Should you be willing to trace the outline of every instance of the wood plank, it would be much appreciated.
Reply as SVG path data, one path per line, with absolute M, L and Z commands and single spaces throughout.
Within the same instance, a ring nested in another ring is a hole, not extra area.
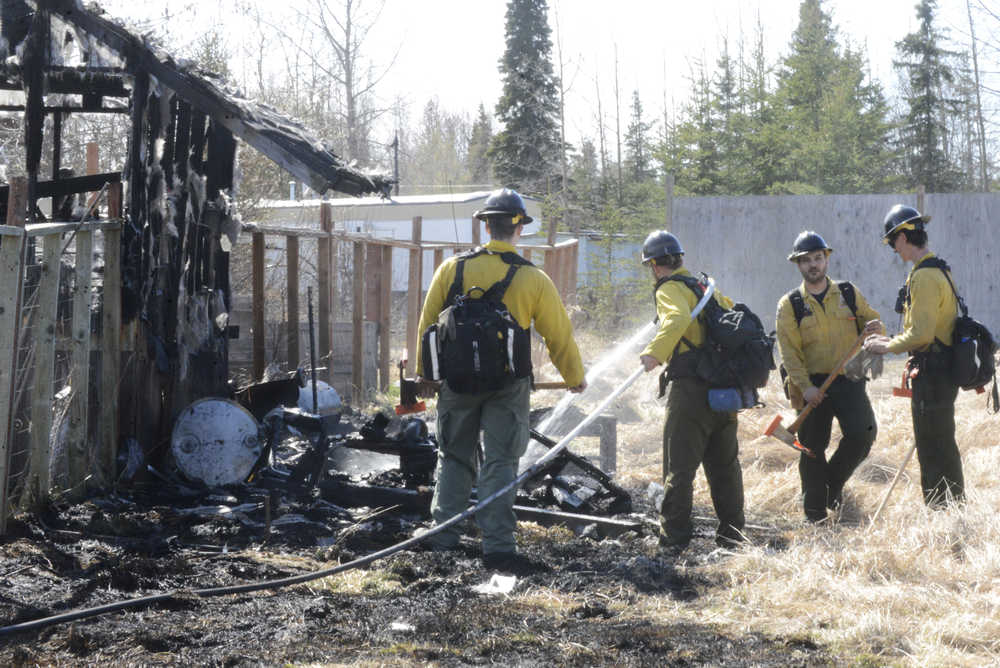
M 379 388 L 381 392 L 385 392 L 389 389 L 391 370 L 390 360 L 391 348 L 391 315 L 392 253 L 392 247 L 383 245 L 379 247 L 382 253 L 379 310 Z
M 2 241 L 0 245 L 0 325 L 0 369 L 13 370 L 16 364 L 21 316 L 21 303 L 26 241 L 23 231 L 27 204 L 27 180 L 22 176 L 11 177 L 11 183 L 7 209 L 7 218 Z M 5 535 L 9 508 L 7 492 L 12 439 L 11 434 L 15 373 L 9 371 L 0 383 L 0 535 Z
M 330 238 L 334 224 L 331 205 L 325 201 L 320 207 L 320 227 L 324 237 L 318 239 L 317 244 L 318 315 L 317 353 L 318 357 L 317 364 L 326 364 L 328 368 L 328 382 L 332 383 L 333 378 L 332 365 L 327 363 L 332 354 L 332 345 L 333 317 L 332 308 L 336 283 L 336 275 L 334 271 L 334 245 Z
M 121 220 L 117 218 L 99 221 L 75 222 L 34 223 L 24 226 L 23 231 L 29 238 L 85 231 L 98 231 L 106 229 L 120 229 Z
M 367 243 L 366 248 L 364 285 L 365 289 L 365 313 L 364 317 L 366 321 L 378 323 L 380 319 L 380 303 L 382 272 L 382 258 L 381 247 L 374 243 Z
M 569 304 L 576 304 L 579 263 L 579 254 L 580 246 L 578 241 L 573 246 L 570 262 L 569 284 L 568 289 Z
M 482 223 L 481 221 L 474 217 L 471 220 L 471 234 L 473 247 L 481 245 Z
M 70 349 L 70 379 L 72 394 L 68 415 L 69 421 L 66 446 L 68 473 L 68 485 L 73 497 L 79 498 L 84 481 L 89 472 L 91 459 L 88 435 L 88 418 L 90 374 L 91 320 L 91 295 L 93 244 L 93 232 L 85 231 L 77 233 L 75 241 L 76 250 L 75 265 L 75 287 L 72 298 L 72 325 Z
M 88 142 L 86 145 L 86 174 L 91 176 L 98 174 L 99 168 L 99 153 L 98 144 L 95 142 Z
M 50 440 L 53 416 L 53 388 L 58 301 L 62 240 L 61 236 L 51 235 L 44 238 L 38 293 L 38 305 L 34 315 L 34 342 L 35 360 L 31 407 L 31 427 L 30 466 L 27 488 L 32 504 L 38 507 L 48 498 L 51 486 L 50 473 L 51 453 Z
M 407 350 L 407 362 L 406 369 L 407 375 L 412 376 L 415 372 L 417 356 L 419 355 L 419 338 L 420 334 L 418 331 L 421 307 L 422 271 L 422 250 L 411 249 L 409 255 L 409 267 L 406 316 L 407 320 L 406 334 Z M 411 240 L 419 247 L 422 237 L 422 217 L 417 216 L 412 219 L 412 227 Z
M 433 252 L 433 265 L 435 272 L 443 261 L 443 248 L 435 248 Z
M 287 354 L 288 369 L 298 368 L 300 361 L 299 318 L 299 239 L 295 236 L 287 236 L 286 241 L 287 314 L 286 320 Z
M 264 288 L 265 256 L 265 243 L 264 234 L 254 233 L 252 237 L 252 299 L 253 321 L 252 336 L 253 366 L 252 373 L 255 380 L 260 381 L 263 377 L 266 361 L 265 301 Z
M 364 351 L 363 329 L 364 323 L 364 265 L 366 245 L 362 242 L 354 242 L 353 268 L 353 313 L 352 322 L 353 326 L 352 355 L 352 405 L 356 408 L 361 408 L 365 402 L 366 394 L 362 362 Z
M 122 285 L 121 244 L 122 234 L 120 226 L 103 230 L 105 268 L 102 291 L 101 358 L 100 436 L 95 457 L 97 464 L 96 468 L 101 484 L 108 487 L 113 483 L 117 467 L 117 455 L 120 431 L 120 375 L 122 354 L 121 345 L 122 306 L 121 299 Z M 122 215 L 122 183 L 110 184 L 108 191 L 108 204 L 109 216 L 117 218 Z

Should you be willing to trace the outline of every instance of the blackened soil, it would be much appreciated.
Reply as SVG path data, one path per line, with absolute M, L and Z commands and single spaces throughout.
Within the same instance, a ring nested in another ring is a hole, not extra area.
M 471 525 L 459 549 L 451 552 L 402 552 L 340 577 L 250 594 L 200 598 L 183 591 L 280 578 L 331 567 L 405 539 L 424 522 L 421 517 L 386 513 L 367 517 L 359 510 L 350 515 L 322 501 L 271 495 L 271 533 L 258 490 L 243 489 L 220 496 L 180 497 L 148 492 L 98 499 L 10 522 L 8 535 L 0 541 L 0 625 L 5 626 L 127 599 L 178 592 L 165 603 L 0 636 L 0 665 L 208 665 L 237 666 L 295 664 L 434 665 L 619 666 L 682 665 L 784 666 L 833 664 L 837 660 L 808 640 L 724 633 L 712 627 L 673 622 L 667 613 L 644 617 L 638 609 L 691 605 L 720 584 L 699 575 L 698 561 L 727 558 L 711 542 L 711 526 L 699 526 L 699 536 L 680 557 L 660 554 L 652 537 L 629 534 L 601 541 L 578 537 L 566 530 L 521 525 L 519 541 L 536 572 L 519 578 L 510 596 L 477 593 L 472 587 L 488 581 Z

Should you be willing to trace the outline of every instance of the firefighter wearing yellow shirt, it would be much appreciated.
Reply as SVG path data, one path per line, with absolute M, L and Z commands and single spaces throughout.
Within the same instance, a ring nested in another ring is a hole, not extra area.
M 885 215 L 883 240 L 904 261 L 913 263 L 897 304 L 897 311 L 903 314 L 903 331 L 894 337 L 872 336 L 866 340 L 865 349 L 873 353 L 910 353 L 909 365 L 918 370 L 912 380 L 911 411 L 924 500 L 930 507 L 941 507 L 950 501 L 964 499 L 964 482 L 961 459 L 955 437 L 955 402 L 959 388 L 950 377 L 950 345 L 958 312 L 958 303 L 946 272 L 936 266 L 941 261 L 929 250 L 926 226 L 930 218 L 912 207 L 897 204 Z
M 460 392 L 443 381 L 437 404 L 437 434 L 439 449 L 436 485 L 432 503 L 432 517 L 439 524 L 466 510 L 474 482 L 479 500 L 487 498 L 515 479 L 519 460 L 525 451 L 529 437 L 529 399 L 531 379 L 527 373 L 506 382 L 500 389 L 482 392 Z M 522 329 L 534 328 L 545 341 L 551 359 L 572 392 L 581 392 L 586 386 L 584 368 L 567 313 L 553 281 L 540 269 L 526 263 L 517 269 L 501 301 Z M 512 265 L 504 260 L 514 256 L 523 225 L 532 221 L 518 192 L 504 188 L 490 194 L 483 209 L 473 215 L 484 222 L 491 239 L 475 256 L 464 260 L 462 295 L 477 287 L 486 290 L 504 279 Z M 516 492 L 514 488 L 476 514 L 482 534 L 483 561 L 487 568 L 515 571 L 520 568 L 514 535 L 516 520 L 513 505 Z M 444 260 L 433 276 L 421 313 L 419 331 L 423 332 L 440 318 L 459 267 L 460 255 Z M 460 532 L 454 525 L 429 539 L 432 548 L 447 549 L 457 546 Z M 478 462 L 480 431 L 483 436 L 484 457 L 481 469 Z M 416 373 L 421 377 L 428 375 L 419 359 Z
M 667 363 L 668 390 L 663 440 L 664 497 L 661 506 L 661 528 L 660 545 L 673 551 L 681 551 L 693 536 L 692 518 L 693 482 L 699 466 L 703 467 L 719 524 L 715 540 L 721 545 L 730 545 L 741 541 L 745 523 L 742 473 L 738 457 L 737 412 L 715 412 L 709 405 L 707 384 L 695 374 L 698 352 L 706 337 L 706 326 L 698 319 L 692 320 L 691 314 L 699 299 L 683 282 L 667 279 L 672 276 L 692 276 L 682 265 L 684 252 L 677 238 L 666 231 L 655 231 L 648 236 L 642 249 L 642 262 L 650 267 L 657 284 L 655 291 L 658 331 L 639 358 L 647 372 Z M 717 292 L 714 297 L 723 308 L 732 308 L 733 301 Z
M 798 430 L 799 441 L 816 456 L 800 455 L 799 468 L 805 516 L 810 523 L 826 520 L 828 510 L 841 506 L 843 486 L 855 469 L 868 455 L 877 433 L 875 416 L 865 389 L 865 380 L 851 380 L 841 374 L 829 386 L 824 395 L 818 389 L 854 344 L 860 334 L 882 334 L 884 330 L 878 314 L 851 283 L 831 281 L 827 274 L 829 256 L 833 251 L 822 237 L 814 231 L 803 231 L 796 239 L 788 259 L 796 264 L 803 278 L 802 285 L 779 300 L 776 319 L 776 334 L 783 365 L 788 375 L 789 394 L 797 408 L 809 403 L 813 408 Z M 826 455 L 834 416 L 838 421 L 843 435 L 835 452 L 828 460 Z

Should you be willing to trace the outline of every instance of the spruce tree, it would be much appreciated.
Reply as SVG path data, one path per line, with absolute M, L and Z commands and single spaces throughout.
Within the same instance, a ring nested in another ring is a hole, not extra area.
M 547 23 L 547 0 L 509 0 L 507 8 L 505 27 L 506 49 L 498 67 L 503 81 L 503 93 L 496 107 L 496 114 L 503 127 L 494 138 L 490 152 L 497 178 L 505 185 L 529 192 L 554 191 L 559 172 L 561 144 L 558 129 L 559 107 L 559 92 L 551 61 L 551 31 Z
M 487 153 L 493 136 L 492 122 L 491 118 L 487 113 L 484 105 L 480 104 L 476 117 L 471 130 L 467 155 L 467 170 L 472 183 L 481 185 L 491 182 L 493 174 L 492 163 Z
M 859 173 L 879 178 L 887 160 L 888 132 L 885 103 L 880 87 L 868 80 L 866 59 L 862 53 L 840 47 L 831 17 L 823 10 L 823 0 L 802 0 L 800 7 L 800 20 L 778 74 L 774 119 L 781 131 L 770 134 L 779 142 L 782 159 L 777 176 L 779 182 L 771 186 L 773 192 L 840 193 L 878 190 L 881 184 L 859 178 Z
M 653 125 L 643 119 L 643 109 L 638 90 L 633 91 L 629 124 L 626 130 L 625 141 L 625 163 L 627 179 L 633 183 L 639 183 L 649 180 L 653 174 L 648 134 Z
M 917 14 L 920 24 L 916 32 L 908 34 L 895 45 L 900 57 L 894 64 L 904 75 L 907 89 L 905 96 L 907 110 L 900 125 L 900 139 L 906 160 L 906 176 L 911 187 L 923 184 L 931 192 L 946 192 L 956 188 L 959 180 L 957 170 L 949 157 L 947 148 L 948 136 L 946 121 L 947 115 L 955 110 L 955 102 L 945 96 L 955 77 L 947 59 L 955 54 L 941 47 L 943 36 L 934 26 L 935 0 L 922 0 L 917 6 Z

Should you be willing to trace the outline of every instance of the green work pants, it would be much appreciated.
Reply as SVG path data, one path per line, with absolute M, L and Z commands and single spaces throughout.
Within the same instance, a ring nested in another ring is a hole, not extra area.
M 521 378 L 498 390 L 484 393 L 462 394 L 453 391 L 444 382 L 438 400 L 437 436 L 439 448 L 436 485 L 431 510 L 435 523 L 442 523 L 467 509 L 472 488 L 478 477 L 477 498 L 483 500 L 506 486 L 516 477 L 519 459 L 525 452 L 529 435 L 530 378 Z M 517 489 L 511 489 L 477 513 L 476 519 L 482 533 L 483 554 L 516 551 L 515 537 L 516 518 L 513 507 Z M 454 547 L 458 542 L 460 533 L 457 526 L 452 526 L 430 540 L 438 547 Z M 484 456 L 481 471 L 478 465 L 480 432 L 482 432 Z
M 826 517 L 828 507 L 832 508 L 839 502 L 843 486 L 859 464 L 867 457 L 877 434 L 875 415 L 866 392 L 864 381 L 852 381 L 840 375 L 831 383 L 822 402 L 812 410 L 803 422 L 797 433 L 800 442 L 814 453 L 815 457 L 800 454 L 799 467 L 805 515 L 810 521 L 820 521 Z M 826 450 L 829 444 L 834 416 L 839 423 L 842 435 L 835 453 L 827 461 Z M 810 376 L 812 383 L 818 387 L 827 379 L 825 375 Z
M 964 497 L 964 480 L 960 455 L 955 438 L 955 404 L 958 388 L 948 376 L 947 371 L 936 371 L 923 368 L 911 382 L 912 391 L 911 408 L 917 455 L 921 473 L 921 485 L 925 503 L 932 507 L 942 507 L 951 499 L 961 501 Z
M 712 411 L 708 404 L 708 386 L 696 378 L 679 378 L 671 382 L 668 394 L 663 440 L 664 496 L 661 508 L 661 529 L 663 543 L 680 546 L 690 541 L 694 530 L 691 517 L 693 498 L 693 481 L 699 466 L 703 467 L 715 511 L 720 523 L 717 532 L 717 537 L 738 540 L 745 524 L 742 473 L 738 457 L 737 416 L 735 412 L 724 413 Z

